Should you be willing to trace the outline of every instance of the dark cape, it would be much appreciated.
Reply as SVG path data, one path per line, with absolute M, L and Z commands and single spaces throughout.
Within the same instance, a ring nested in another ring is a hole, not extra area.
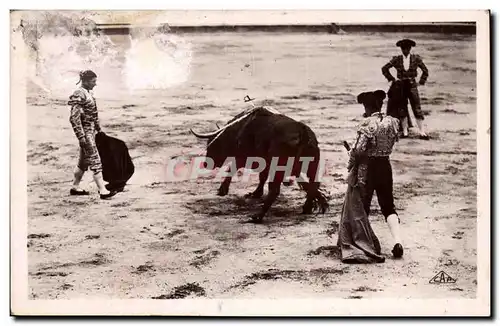
M 408 118 L 408 127 L 411 128 L 414 126 L 409 111 L 408 104 L 409 106 L 408 100 L 406 96 L 404 87 L 408 87 L 408 85 L 404 85 L 404 81 L 398 80 L 393 82 L 392 82 L 390 87 L 387 93 L 388 100 L 387 105 L 387 110 L 386 114 L 400 120 L 400 130 L 402 130 L 402 122 L 401 122 L 404 117 Z
M 127 182 L 132 176 L 135 170 L 135 167 L 129 154 L 128 148 L 124 141 L 107 135 L 103 132 L 99 132 L 96 136 L 96 144 L 102 164 L 103 172 L 103 179 L 110 184 L 106 188 L 123 188 Z
M 361 188 L 358 184 L 358 166 L 356 163 L 349 173 L 348 180 L 348 185 L 341 214 L 341 218 L 337 245 L 341 252 L 341 261 L 345 263 L 381 263 L 385 262 L 385 257 L 381 255 L 381 245 L 371 226 L 367 215 L 364 209 L 361 194 Z

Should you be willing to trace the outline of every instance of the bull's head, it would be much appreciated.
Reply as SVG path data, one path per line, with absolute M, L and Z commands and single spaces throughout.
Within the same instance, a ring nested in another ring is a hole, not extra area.
M 196 132 L 191 129 L 189 130 L 198 138 L 203 139 L 207 139 L 207 150 L 206 157 L 214 161 L 214 168 L 218 168 L 222 166 L 228 157 L 235 154 L 232 150 L 237 142 L 236 135 L 242 121 L 248 117 L 253 111 L 248 111 L 239 114 L 225 125 L 212 132 L 206 133 L 200 133 Z
M 219 129 L 212 132 L 206 133 L 198 133 L 190 129 L 191 133 L 198 138 L 203 139 L 207 139 L 207 150 L 206 157 L 214 161 L 214 169 L 222 166 L 227 156 L 224 152 L 224 148 L 221 146 L 221 142 L 214 142 L 215 138 L 222 132 L 223 132 L 223 128 L 219 128 Z M 207 168 L 206 162 L 203 168 Z

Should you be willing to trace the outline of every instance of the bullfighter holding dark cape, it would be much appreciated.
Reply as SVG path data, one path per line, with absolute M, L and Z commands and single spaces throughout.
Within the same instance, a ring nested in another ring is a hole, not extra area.
M 99 122 L 98 111 L 95 98 L 91 92 L 96 85 L 97 75 L 91 70 L 80 71 L 80 79 L 81 85 L 70 97 L 68 103 L 71 107 L 70 116 L 70 122 L 75 135 L 79 142 L 79 159 L 74 171 L 73 187 L 69 190 L 71 196 L 89 195 L 89 192 L 79 187 L 80 183 L 85 172 L 89 169 L 93 172 L 93 178 L 97 186 L 101 200 L 113 197 L 118 192 L 122 191 L 127 181 L 134 172 L 134 166 L 128 152 L 128 149 L 124 142 L 116 138 L 110 137 L 103 133 Z M 104 184 L 106 180 L 108 184 Z
M 338 240 L 338 246 L 341 250 L 341 260 L 346 263 L 380 263 L 385 261 L 385 257 L 381 255 L 381 245 L 371 226 L 368 218 L 373 194 L 376 190 L 380 206 L 394 238 L 394 246 L 392 250 L 394 257 L 399 258 L 403 255 L 403 248 L 400 242 L 399 229 L 400 221 L 395 209 L 393 197 L 393 186 L 392 171 L 389 158 L 394 145 L 398 138 L 398 130 L 399 120 L 380 112 L 386 95 L 384 91 L 378 90 L 374 92 L 366 92 L 359 94 L 357 100 L 364 105 L 365 111 L 363 122 L 358 126 L 356 142 L 349 154 L 348 174 L 348 186 L 341 215 L 341 219 Z

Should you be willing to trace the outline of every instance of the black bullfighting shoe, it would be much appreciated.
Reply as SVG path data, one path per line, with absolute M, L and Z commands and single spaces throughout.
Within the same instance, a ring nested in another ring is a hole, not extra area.
M 70 195 L 75 196 L 85 195 L 89 195 L 89 192 L 84 190 L 78 190 L 74 188 L 71 188 L 70 191 Z
M 398 244 L 395 244 L 392 250 L 393 256 L 396 258 L 401 258 L 403 255 L 403 250 L 404 252 L 402 245 L 400 243 L 396 243 Z

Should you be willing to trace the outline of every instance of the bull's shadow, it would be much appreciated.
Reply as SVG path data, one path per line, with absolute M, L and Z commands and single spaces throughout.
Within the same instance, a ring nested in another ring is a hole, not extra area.
M 265 199 L 265 195 L 261 198 L 248 198 L 242 195 L 229 195 L 222 197 L 214 195 L 209 197 L 198 198 L 186 203 L 185 206 L 195 214 L 205 215 L 209 218 L 214 217 L 219 218 L 232 219 L 239 223 L 251 223 L 253 222 L 251 217 L 260 211 Z M 266 215 L 262 222 L 257 224 L 264 225 L 289 226 L 298 225 L 304 222 L 316 219 L 319 214 L 314 213 L 310 214 L 302 214 L 302 205 L 304 198 L 292 198 L 282 193 L 277 199 Z M 320 214 L 325 218 L 328 214 Z

